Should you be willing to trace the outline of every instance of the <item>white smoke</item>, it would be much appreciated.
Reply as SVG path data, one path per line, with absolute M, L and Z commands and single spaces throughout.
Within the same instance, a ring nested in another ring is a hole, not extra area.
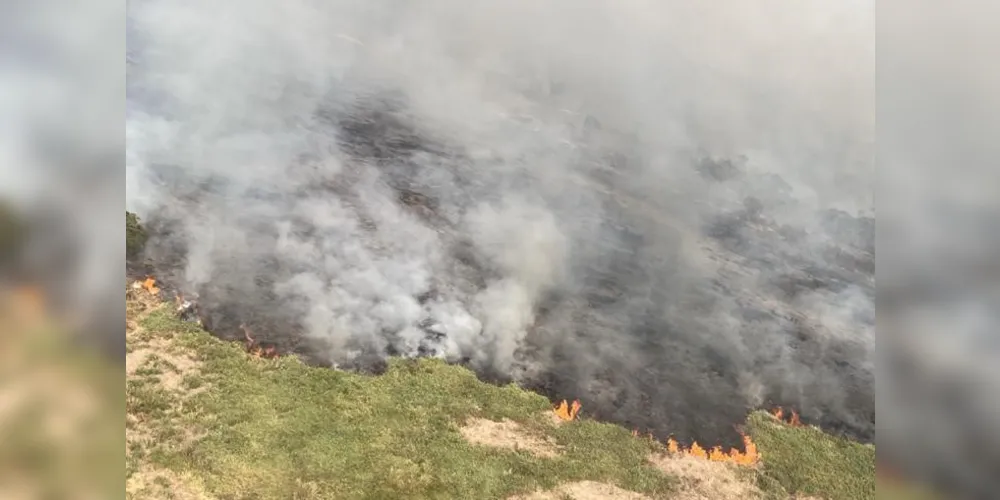
M 535 373 L 565 348 L 573 352 L 582 387 L 612 398 L 600 379 L 610 372 L 626 373 L 658 356 L 694 359 L 690 379 L 676 379 L 661 390 L 706 391 L 718 383 L 704 350 L 728 361 L 749 404 L 760 404 L 763 386 L 778 383 L 784 396 L 801 400 L 816 390 L 813 414 L 845 411 L 843 390 L 795 358 L 796 346 L 773 326 L 749 326 L 741 311 L 771 303 L 757 293 L 763 282 L 796 266 L 785 262 L 747 275 L 745 260 L 721 261 L 701 230 L 720 216 L 742 209 L 752 194 L 775 221 L 802 229 L 806 244 L 785 249 L 812 261 L 828 261 L 817 249 L 826 237 L 814 214 L 821 209 L 871 212 L 874 53 L 872 5 L 859 2 L 726 2 L 560 0 L 547 2 L 389 1 L 294 0 L 279 2 L 220 0 L 137 0 L 129 3 L 127 206 L 146 218 L 160 216 L 182 223 L 167 239 L 184 241 L 187 262 L 169 278 L 190 293 L 210 287 L 216 301 L 246 301 L 257 293 L 299 323 L 329 361 L 344 363 L 371 349 L 416 355 L 429 330 L 441 333 L 434 353 L 501 373 Z M 856 331 L 851 316 L 872 306 L 864 294 L 819 292 L 784 307 L 832 329 Z M 746 177 L 763 181 L 706 182 L 692 167 L 703 156 L 742 160 Z M 655 348 L 622 336 L 624 331 L 644 322 L 669 323 L 673 334 L 657 334 Z M 617 279 L 621 297 L 587 298 L 596 281 Z M 852 338 L 862 356 L 875 350 L 870 331 Z M 745 254 L 766 259 L 774 250 L 755 240 Z M 432 202 L 400 203 L 400 190 L 417 192 Z M 405 148 L 413 141 L 425 148 L 394 157 L 382 149 Z M 602 313 L 588 311 L 590 301 L 620 301 Z M 712 282 L 723 274 L 732 291 L 714 292 Z M 273 283 L 254 281 L 263 268 L 280 277 Z M 570 306 L 544 311 L 550 297 L 560 297 Z M 345 140 L 380 142 L 355 146 L 365 152 L 345 151 Z M 152 257 L 172 252 L 153 240 Z M 767 184 L 767 173 L 779 176 L 784 187 Z M 369 127 L 351 139 L 349 127 Z M 456 248 L 476 256 L 456 258 Z

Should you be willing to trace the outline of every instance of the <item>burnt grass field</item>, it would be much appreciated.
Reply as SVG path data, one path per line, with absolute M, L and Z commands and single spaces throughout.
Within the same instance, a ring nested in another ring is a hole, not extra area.
M 617 151 L 595 151 L 570 185 L 588 196 L 591 240 L 571 233 L 570 278 L 541 291 L 531 305 L 531 320 L 510 359 L 500 363 L 489 342 L 457 350 L 449 341 L 449 332 L 431 312 L 407 326 L 371 325 L 375 330 L 348 337 L 335 347 L 309 331 L 308 311 L 279 287 L 299 274 L 317 272 L 313 262 L 284 258 L 276 249 L 289 234 L 322 247 L 341 235 L 296 208 L 302 199 L 335 200 L 352 219 L 354 238 L 379 233 L 379 215 L 365 212 L 370 180 L 407 220 L 435 232 L 443 264 L 410 297 L 418 309 L 430 311 L 447 297 L 467 302 L 509 274 L 462 223 L 475 202 L 489 202 L 492 191 L 477 172 L 462 171 L 461 152 L 423 137 L 389 114 L 339 117 L 342 154 L 354 161 L 336 173 L 315 172 L 309 184 L 289 189 L 253 188 L 232 203 L 225 179 L 189 179 L 167 165 L 156 170 L 174 197 L 172 205 L 144 216 L 145 247 L 127 266 L 132 276 L 156 275 L 168 297 L 180 292 L 195 303 L 204 328 L 222 339 L 244 341 L 244 324 L 258 340 L 312 364 L 380 374 L 390 357 L 440 357 L 471 368 L 484 380 L 497 383 L 516 382 L 553 400 L 580 399 L 587 416 L 663 437 L 731 446 L 740 443 L 736 427 L 752 409 L 780 406 L 797 409 L 807 423 L 866 442 L 874 441 L 874 374 L 863 362 L 873 344 L 874 314 L 866 308 L 841 304 L 852 316 L 833 322 L 817 313 L 816 300 L 874 300 L 874 220 L 833 209 L 811 214 L 814 223 L 808 229 L 778 222 L 770 213 L 795 203 L 781 177 L 747 173 L 738 160 L 703 157 L 691 161 L 690 171 L 706 185 L 736 187 L 743 202 L 692 222 L 682 207 L 698 199 L 651 200 L 628 181 L 637 160 Z M 218 212 L 231 209 L 219 222 L 240 228 L 239 250 L 216 251 L 208 277 L 193 285 L 184 278 L 196 240 L 187 226 L 190 214 Z M 548 194 L 557 223 L 581 224 L 573 204 L 560 204 L 558 195 Z M 710 272 L 693 275 L 691 253 L 711 263 Z M 453 180 L 448 192 L 426 181 L 446 175 Z M 372 253 L 394 251 L 370 245 Z

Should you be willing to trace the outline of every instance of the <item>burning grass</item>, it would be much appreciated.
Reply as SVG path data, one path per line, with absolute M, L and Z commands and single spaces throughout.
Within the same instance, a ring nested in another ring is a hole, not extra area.
M 152 470 L 190 479 L 214 498 L 504 498 L 581 481 L 597 481 L 658 498 L 671 493 L 673 481 L 645 461 L 652 446 L 634 439 L 622 428 L 585 420 L 555 427 L 538 416 L 551 407 L 545 398 L 513 386 L 499 387 L 479 381 L 471 371 L 432 360 L 392 360 L 386 373 L 376 377 L 307 366 L 290 356 L 256 360 L 247 356 L 245 344 L 221 341 L 200 330 L 195 323 L 176 320 L 172 308 L 160 307 L 144 312 L 136 321 L 140 342 L 168 350 L 164 343 L 189 350 L 198 363 L 197 385 L 207 388 L 187 396 L 160 386 L 158 375 L 139 370 L 128 378 L 129 412 L 133 433 L 141 428 L 148 438 L 126 450 L 130 477 Z M 518 430 L 552 446 L 559 453 L 538 455 L 527 450 L 472 444 L 463 437 L 461 423 L 476 419 L 515 423 Z
M 271 344 L 264 344 L 256 340 L 252 335 L 251 331 L 245 324 L 241 324 L 240 327 L 244 334 L 246 351 L 253 357 L 270 359 L 278 356 L 277 347 Z
M 757 464 L 760 458 L 757 448 L 751 437 L 743 434 L 744 446 L 744 450 L 739 450 L 735 448 L 725 451 L 719 446 L 715 446 L 708 450 L 705 449 L 696 442 L 693 442 L 691 446 L 686 448 L 680 445 L 677 441 L 670 437 L 667 441 L 667 449 L 669 453 L 676 455 L 684 455 L 699 459 L 708 460 L 714 462 L 723 462 L 738 465 L 744 465 L 749 466 Z
M 696 441 L 692 443 L 690 447 L 685 447 L 672 437 L 668 438 L 665 443 L 667 453 L 673 456 L 683 456 L 715 462 L 721 462 L 749 466 L 756 465 L 760 458 L 757 448 L 751 437 L 745 434 L 741 434 L 745 448 L 741 450 L 734 448 L 724 451 L 721 446 L 715 446 L 707 450 Z M 571 406 L 564 400 L 552 410 L 559 421 L 572 421 L 576 419 L 582 407 L 581 403 L 576 399 Z M 781 410 L 777 409 L 773 414 L 776 418 L 781 419 Z M 797 414 L 793 413 L 795 426 L 800 426 Z M 639 437 L 638 430 L 632 430 L 633 437 Z M 650 441 L 655 441 L 654 435 L 648 434 Z
M 771 411 L 774 418 L 793 427 L 800 427 L 803 425 L 797 412 L 793 410 L 786 414 L 783 408 L 779 407 Z
M 571 421 L 575 420 L 582 406 L 578 400 L 573 401 L 572 405 L 568 405 L 564 399 L 559 405 L 554 408 L 554 413 L 556 417 L 563 421 Z
M 158 362 L 132 371 L 127 378 L 127 433 L 132 436 L 125 452 L 130 484 L 144 486 L 160 478 L 181 478 L 208 498 L 535 498 L 586 497 L 579 484 L 621 493 L 623 498 L 736 498 L 810 496 L 832 500 L 874 498 L 874 449 L 831 437 L 812 427 L 790 425 L 762 412 L 750 416 L 743 450 L 722 450 L 635 439 L 626 428 L 587 419 L 579 402 L 563 402 L 553 408 L 545 398 L 512 385 L 500 387 L 482 382 L 471 371 L 435 360 L 391 359 L 384 375 L 372 376 L 308 366 L 293 357 L 269 355 L 247 328 L 244 343 L 224 342 L 204 332 L 196 322 L 180 321 L 173 307 L 154 303 L 151 287 L 130 288 L 127 298 L 130 324 L 129 350 L 152 349 L 162 354 L 147 359 L 189 359 L 197 362 L 181 365 Z M 469 424 L 486 424 L 486 433 L 501 442 L 469 439 Z M 164 384 L 163 371 L 194 369 L 178 375 L 179 384 Z M 156 493 L 132 491 L 131 498 L 157 498 Z M 717 496 L 734 490 L 738 496 Z
M 758 473 L 758 480 L 764 490 L 776 495 L 822 498 L 828 500 L 852 500 L 868 498 L 875 498 L 875 447 L 828 434 L 815 427 L 791 424 L 765 412 L 757 412 L 750 415 L 747 422 L 747 429 L 760 451 L 762 458 Z

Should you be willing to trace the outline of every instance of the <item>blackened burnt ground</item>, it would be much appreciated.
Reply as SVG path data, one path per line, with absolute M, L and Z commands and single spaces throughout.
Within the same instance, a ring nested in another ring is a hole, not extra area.
M 741 208 L 705 216 L 703 229 L 677 226 L 653 203 L 634 193 L 628 180 L 634 159 L 617 152 L 593 153 L 569 183 L 598 201 L 597 238 L 572 240 L 571 278 L 547 291 L 534 305 L 535 320 L 516 353 L 516 362 L 505 370 L 479 360 L 470 352 L 449 353 L 452 360 L 469 366 L 485 379 L 497 382 L 516 381 L 555 400 L 580 399 L 587 414 L 655 435 L 708 444 L 737 445 L 740 437 L 734 427 L 753 406 L 786 406 L 798 409 L 805 420 L 868 442 L 874 440 L 874 374 L 863 363 L 874 340 L 814 316 L 808 297 L 840 297 L 850 291 L 868 300 L 874 297 L 874 221 L 840 212 L 817 214 L 827 235 L 819 245 L 799 228 L 780 225 L 769 216 L 776 197 L 748 198 Z M 225 180 L 179 178 L 166 166 L 157 170 L 175 195 L 176 204 L 148 218 L 150 271 L 169 284 L 176 284 L 196 298 L 205 328 L 223 339 L 243 341 L 242 323 L 248 325 L 258 340 L 317 365 L 331 365 L 330 346 L 305 334 L 304 314 L 294 301 L 275 293 L 275 286 L 308 269 L 307 264 L 284 261 L 273 251 L 281 238 L 278 221 L 300 238 L 318 237 L 324 229 L 291 208 L 296 200 L 309 196 L 334 197 L 353 210 L 360 229 L 376 230 L 374 218 L 366 215 L 357 186 L 373 175 L 396 196 L 397 205 L 437 232 L 449 264 L 413 297 L 422 306 L 446 295 L 469 298 L 503 277 L 503 271 L 480 250 L 460 222 L 473 204 L 498 198 L 496 178 L 464 167 L 463 150 L 426 137 L 390 106 L 329 116 L 347 160 L 337 174 L 316 174 L 312 184 L 287 192 L 261 187 L 248 193 L 241 204 L 226 198 Z M 391 328 L 353 339 L 338 348 L 352 353 L 342 367 L 378 373 L 387 356 L 441 355 L 448 333 L 427 319 L 416 322 L 424 337 L 416 347 Z M 223 208 L 238 211 L 226 222 L 244 229 L 241 251 L 213 261 L 210 276 L 191 286 L 189 257 L 195 237 L 179 221 L 190 213 L 210 213 Z M 780 178 L 752 179 L 734 163 L 708 159 L 691 164 L 713 183 L 736 183 L 744 186 L 780 182 Z M 697 276 L 685 251 L 692 249 L 718 266 L 711 280 Z M 873 327 L 874 319 L 861 307 L 846 324 Z M 552 204 L 557 220 L 574 220 L 573 208 Z M 518 189 L 530 189 L 530 181 L 504 181 Z M 432 182 L 444 176 L 451 181 L 446 191 Z

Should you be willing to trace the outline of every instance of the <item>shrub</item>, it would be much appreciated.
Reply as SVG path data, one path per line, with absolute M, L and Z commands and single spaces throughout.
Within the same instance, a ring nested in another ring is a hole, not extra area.
M 148 238 L 147 231 L 143 228 L 137 215 L 126 211 L 126 254 L 128 258 L 134 258 L 141 252 Z

